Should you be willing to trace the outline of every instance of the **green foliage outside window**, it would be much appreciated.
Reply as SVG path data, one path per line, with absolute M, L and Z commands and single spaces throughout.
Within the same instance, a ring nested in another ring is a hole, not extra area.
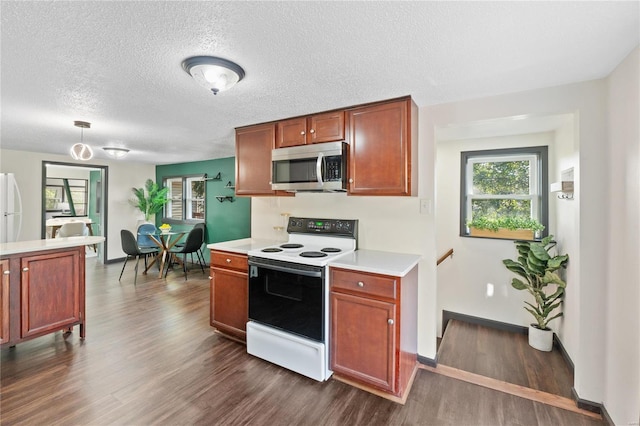
M 481 229 L 498 230 L 498 228 L 517 229 L 528 229 L 541 230 L 545 228 L 536 221 L 531 219 L 531 200 L 522 200 L 510 198 L 492 199 L 481 199 L 482 195 L 528 195 L 530 191 L 530 161 L 492 161 L 473 163 L 473 192 L 475 196 L 471 203 L 472 213 L 472 220 L 467 225 Z

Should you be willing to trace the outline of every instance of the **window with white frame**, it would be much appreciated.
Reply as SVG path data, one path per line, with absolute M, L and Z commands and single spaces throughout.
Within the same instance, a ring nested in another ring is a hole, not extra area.
M 547 146 L 461 152 L 461 193 L 460 236 L 470 236 L 469 221 L 509 221 L 516 222 L 534 220 L 543 225 L 545 230 L 536 233 L 536 237 L 547 235 L 548 219 L 548 209 Z
M 169 188 L 168 197 L 169 201 L 165 206 L 164 217 L 168 219 L 189 221 L 194 220 L 200 221 L 205 220 L 205 213 L 206 199 L 205 182 L 200 175 L 196 176 L 189 176 L 173 177 L 164 179 L 164 186 Z

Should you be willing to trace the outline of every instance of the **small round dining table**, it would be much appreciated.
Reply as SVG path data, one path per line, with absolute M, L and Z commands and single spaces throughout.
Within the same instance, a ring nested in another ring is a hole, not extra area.
M 163 272 L 167 262 L 170 257 L 170 250 L 186 233 L 186 231 L 168 231 L 170 232 L 139 233 L 139 235 L 147 236 L 158 246 L 159 250 L 158 254 L 154 258 L 147 266 L 143 273 L 146 274 L 149 269 L 157 262 L 160 262 L 159 274 L 158 278 L 162 278 Z

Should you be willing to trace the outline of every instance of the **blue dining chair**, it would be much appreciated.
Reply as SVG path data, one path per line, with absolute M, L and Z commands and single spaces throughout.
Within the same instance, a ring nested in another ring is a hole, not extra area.
M 156 225 L 148 223 L 144 223 L 139 226 L 137 230 L 137 243 L 140 248 L 159 248 L 150 237 L 144 234 L 155 234 L 157 231 Z

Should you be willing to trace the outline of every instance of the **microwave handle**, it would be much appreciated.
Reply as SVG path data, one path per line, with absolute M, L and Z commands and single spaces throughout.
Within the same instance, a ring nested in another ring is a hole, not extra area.
M 321 151 L 318 155 L 316 165 L 316 172 L 317 180 L 319 185 L 322 186 L 324 185 L 322 173 L 322 166 L 324 159 L 324 155 Z

